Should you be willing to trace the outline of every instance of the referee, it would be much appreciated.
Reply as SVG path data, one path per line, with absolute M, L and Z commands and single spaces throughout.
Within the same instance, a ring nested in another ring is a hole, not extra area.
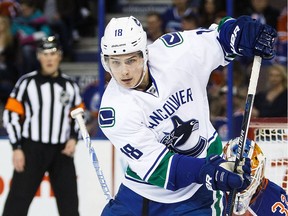
M 78 137 L 78 128 L 71 119 L 69 114 L 71 110 L 80 107 L 84 107 L 77 84 L 59 70 L 59 65 L 62 58 L 62 53 L 57 40 L 53 35 L 42 40 L 37 49 L 37 57 L 41 66 L 40 70 L 34 71 L 24 75 L 17 82 L 9 98 L 5 107 L 3 119 L 4 125 L 8 133 L 10 142 L 13 149 L 13 160 L 14 170 L 11 187 L 4 207 L 3 216 L 26 216 L 30 205 L 45 173 L 49 172 L 50 181 L 56 198 L 58 210 L 61 216 L 74 216 L 79 215 L 78 208 L 78 201 L 76 175 L 73 157 Z

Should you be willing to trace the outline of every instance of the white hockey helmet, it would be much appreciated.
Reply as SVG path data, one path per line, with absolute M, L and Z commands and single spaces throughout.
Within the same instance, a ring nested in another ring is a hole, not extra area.
M 147 69 L 146 68 L 147 60 L 147 35 L 142 26 L 139 20 L 132 16 L 128 17 L 112 18 L 108 24 L 105 29 L 104 35 L 101 40 L 101 61 L 103 66 L 106 71 L 111 72 L 111 71 L 104 56 L 127 54 L 139 51 L 141 51 L 143 55 L 144 61 L 144 66 L 143 70 Z
M 251 184 L 243 191 L 236 194 L 235 203 L 233 213 L 237 215 L 241 215 L 245 213 L 249 206 L 252 197 L 256 191 L 261 182 L 264 177 L 264 174 L 266 158 L 260 148 L 254 141 L 247 139 L 245 145 L 243 154 L 244 158 L 251 158 Z M 224 155 L 224 159 L 231 161 L 235 161 L 238 149 L 239 137 L 229 141 L 224 147 L 223 151 Z

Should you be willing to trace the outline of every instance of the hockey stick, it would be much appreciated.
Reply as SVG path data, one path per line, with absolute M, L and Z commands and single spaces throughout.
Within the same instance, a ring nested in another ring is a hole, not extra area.
M 237 172 L 237 168 L 240 162 L 243 158 L 243 154 L 246 141 L 247 137 L 248 131 L 251 115 L 254 99 L 255 94 L 257 86 L 259 75 L 261 64 L 262 59 L 258 56 L 255 56 L 254 59 L 251 73 L 250 80 L 248 88 L 248 92 L 245 104 L 245 109 L 241 127 L 241 129 L 237 153 L 234 168 L 234 172 Z M 237 193 L 237 189 L 235 189 L 229 194 L 228 201 L 226 211 L 226 215 L 232 216 L 233 210 L 235 203 L 235 198 Z
M 85 125 L 84 119 L 83 119 L 82 115 L 84 112 L 82 108 L 78 108 L 70 112 L 72 118 L 76 120 L 79 126 L 81 133 L 83 139 L 86 144 L 87 148 L 88 146 L 90 156 L 92 160 L 94 168 L 95 168 L 98 179 L 105 196 L 108 201 L 112 199 L 109 189 L 107 185 L 102 171 L 100 167 L 98 159 L 94 149 L 91 144 L 91 141 L 90 136 Z

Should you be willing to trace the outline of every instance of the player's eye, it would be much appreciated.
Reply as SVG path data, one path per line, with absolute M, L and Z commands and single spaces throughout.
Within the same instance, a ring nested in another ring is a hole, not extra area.
M 126 64 L 130 65 L 136 62 L 136 59 L 132 58 L 134 59 L 130 59 L 126 61 Z
M 109 63 L 111 63 L 111 65 L 115 66 L 119 66 L 120 65 L 120 61 L 114 60 L 113 60 Z

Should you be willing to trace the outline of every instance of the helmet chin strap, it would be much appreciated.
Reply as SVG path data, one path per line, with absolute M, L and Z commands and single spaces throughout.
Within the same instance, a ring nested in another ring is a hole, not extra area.
M 146 72 L 146 70 L 144 66 L 142 73 L 142 75 L 140 79 L 137 84 L 133 87 L 129 88 L 132 89 L 136 89 L 142 82 L 145 76 Z

